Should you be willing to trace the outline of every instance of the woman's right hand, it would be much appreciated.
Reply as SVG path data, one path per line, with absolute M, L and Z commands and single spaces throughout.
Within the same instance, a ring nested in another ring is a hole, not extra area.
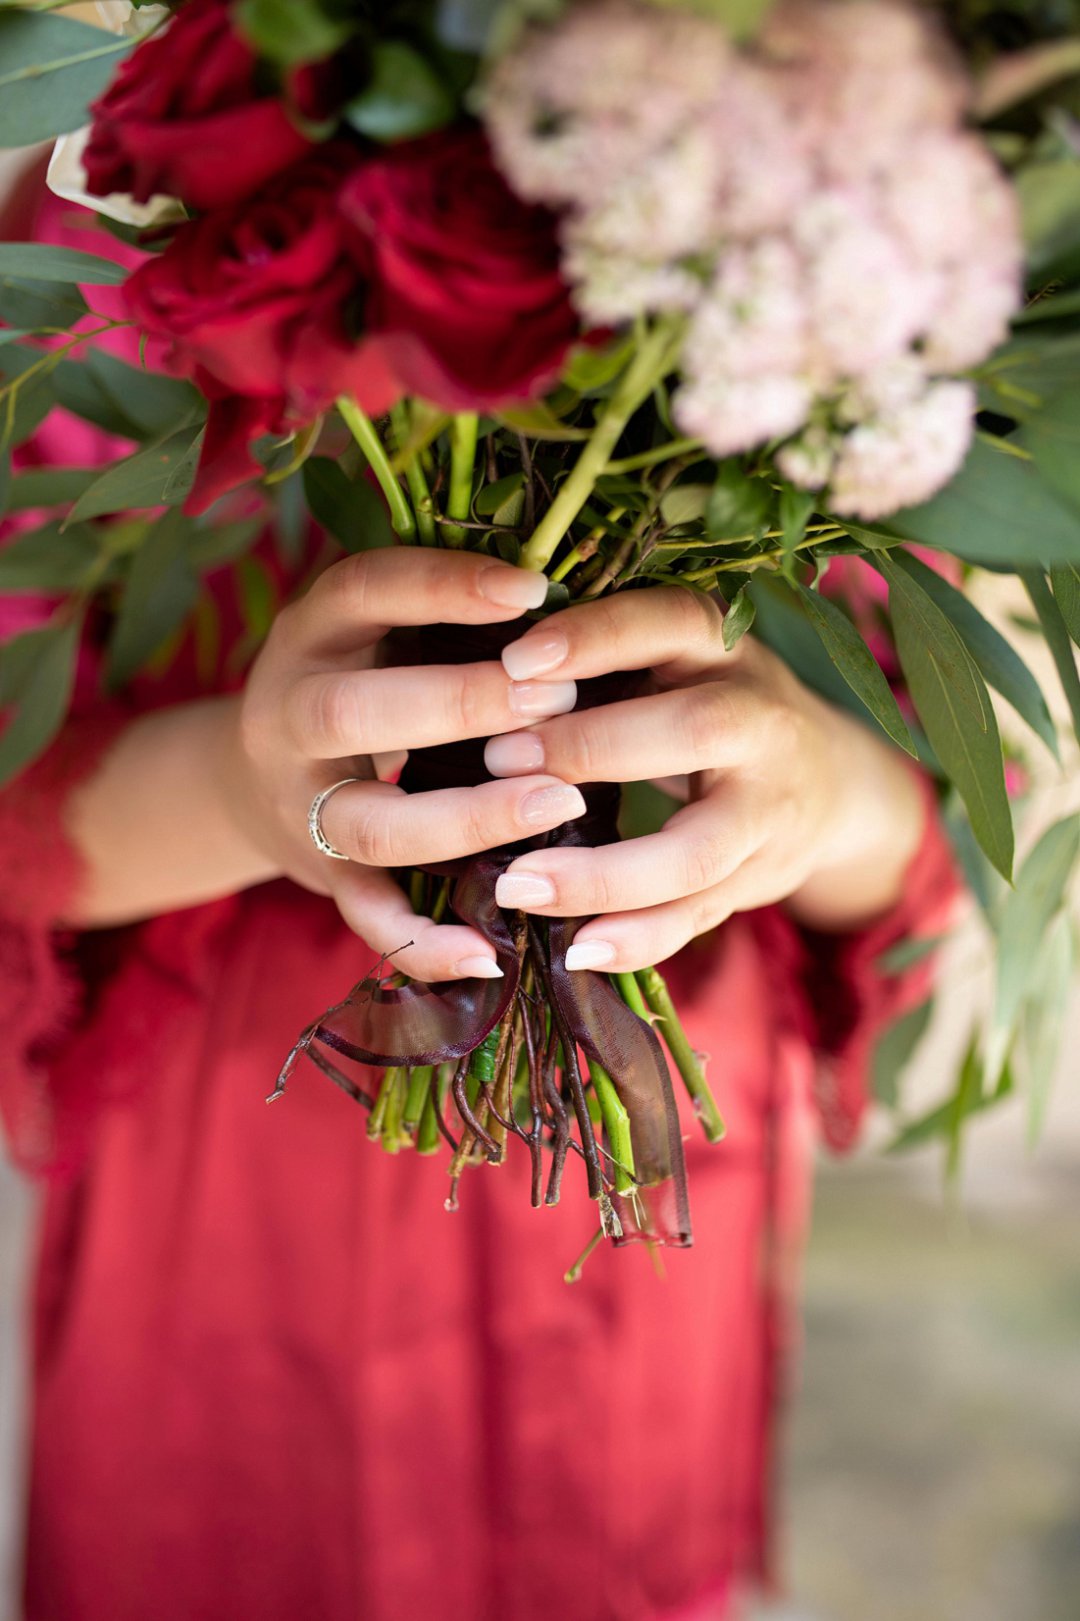
M 408 795 L 388 780 L 413 748 L 505 733 L 574 708 L 575 682 L 512 682 L 498 661 L 450 666 L 378 668 L 377 644 L 390 628 L 439 622 L 481 626 L 511 621 L 545 600 L 545 577 L 474 554 L 394 548 L 356 554 L 330 567 L 303 597 L 281 612 L 234 708 L 235 723 L 227 754 L 228 801 L 243 833 L 273 869 L 334 900 L 346 923 L 376 951 L 392 955 L 393 966 L 423 981 L 499 975 L 492 946 L 472 928 L 417 917 L 387 869 L 452 860 L 557 827 L 585 810 L 579 790 L 548 774 L 535 774 L 463 788 Z M 350 859 L 340 862 L 317 852 L 307 830 L 308 809 L 318 792 L 348 777 L 360 777 L 325 802 L 321 820 L 326 839 Z

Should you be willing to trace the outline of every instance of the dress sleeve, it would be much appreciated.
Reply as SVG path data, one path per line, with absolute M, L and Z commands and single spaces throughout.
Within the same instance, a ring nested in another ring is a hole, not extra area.
M 815 1054 L 815 1100 L 827 1143 L 840 1151 L 853 1145 L 871 1096 L 870 1071 L 876 1040 L 889 1024 L 927 999 L 933 984 L 934 955 L 931 949 L 901 971 L 890 971 L 882 958 L 902 941 L 935 940 L 952 924 L 961 890 L 954 859 L 940 819 L 932 783 L 920 778 L 924 803 L 924 826 L 921 842 L 908 868 L 902 896 L 897 906 L 862 930 L 842 935 L 800 927 L 782 908 L 772 907 L 752 915 L 762 946 L 772 963 L 787 970 L 773 976 L 783 1003 L 777 1011 L 783 1022 L 795 1025 Z

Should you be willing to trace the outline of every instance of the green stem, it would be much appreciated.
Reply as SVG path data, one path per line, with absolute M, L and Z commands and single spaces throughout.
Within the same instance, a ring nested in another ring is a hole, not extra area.
M 682 332 L 682 323 L 668 319 L 658 323 L 645 337 L 614 393 L 606 404 L 580 456 L 522 553 L 521 567 L 543 572 L 589 498 L 628 422 L 650 394 L 656 382 L 670 370 Z
M 405 1131 L 412 1132 L 418 1127 L 424 1112 L 431 1087 L 434 1072 L 431 1066 L 413 1068 L 410 1078 L 403 1111 L 402 1124 Z
M 576 1283 L 580 1279 L 585 1263 L 604 1240 L 606 1234 L 602 1225 L 589 1241 L 581 1253 L 564 1275 L 564 1281 L 569 1284 Z
M 607 1072 L 590 1057 L 588 1063 L 590 1076 L 605 1128 L 608 1136 L 611 1156 L 615 1163 L 614 1184 L 616 1193 L 628 1193 L 634 1186 L 634 1159 L 629 1116 Z
M 386 1152 L 397 1154 L 403 1145 L 407 1146 L 407 1140 L 403 1135 L 403 1114 L 406 1092 L 406 1074 L 403 1068 L 398 1067 L 388 1072 L 392 1079 L 383 1115 L 382 1128 L 382 1146 Z
M 620 973 L 613 976 L 618 990 L 623 1000 L 631 1010 L 648 1023 L 653 1023 L 637 979 L 633 973 Z
M 656 967 L 639 971 L 636 978 L 648 1006 L 662 1025 L 664 1040 L 692 1099 L 706 1137 L 711 1142 L 718 1142 L 725 1135 L 725 1125 L 714 1096 L 708 1084 L 700 1057 L 692 1048 L 676 1011 L 665 982 Z
M 436 544 L 436 535 L 430 491 L 418 454 L 414 454 L 405 462 L 405 474 L 416 519 L 421 544 L 429 546 Z M 399 451 L 410 440 L 410 420 L 406 404 L 402 400 L 392 408 L 390 415 Z
M 443 1064 L 434 1073 L 426 1097 L 417 1134 L 417 1152 L 423 1156 L 438 1153 L 443 1139 L 436 1120 L 436 1106 L 441 1108 L 450 1085 L 452 1064 Z
M 380 437 L 371 420 L 355 401 L 343 396 L 336 401 L 338 410 L 371 468 L 387 502 L 392 527 L 403 543 L 412 544 L 416 541 L 417 528 L 413 513 L 392 467 Z
M 678 458 L 686 454 L 702 450 L 702 443 L 699 439 L 685 438 L 672 441 L 643 452 L 615 461 L 609 462 L 604 469 L 605 474 L 624 474 L 652 467 L 666 460 Z
M 453 418 L 450 428 L 451 459 L 449 487 L 446 505 L 447 516 L 457 519 L 468 519 L 471 511 L 474 472 L 478 438 L 479 419 L 477 413 L 460 413 Z M 464 545 L 467 531 L 455 525 L 443 524 L 443 535 L 448 545 L 455 548 Z

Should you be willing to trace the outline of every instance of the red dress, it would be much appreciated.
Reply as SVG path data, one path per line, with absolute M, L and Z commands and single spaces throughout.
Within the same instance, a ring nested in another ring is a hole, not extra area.
M 926 964 L 890 981 L 874 966 L 882 950 L 910 932 L 937 933 L 953 887 L 948 855 L 932 814 L 900 908 L 859 937 L 807 937 L 778 908 L 736 918 L 668 966 L 693 1042 L 707 1051 L 729 1136 L 711 1149 L 685 1117 L 695 1248 L 665 1255 L 658 1275 L 645 1248 L 598 1252 L 575 1288 L 561 1279 L 595 1222 L 571 1175 L 557 1210 L 529 1209 L 527 1154 L 465 1177 L 459 1214 L 445 1213 L 446 1159 L 390 1158 L 365 1140 L 361 1110 L 310 1069 L 271 1110 L 262 1102 L 299 1029 L 354 982 L 370 957 L 327 902 L 283 880 L 134 927 L 66 938 L 51 928 L 80 877 L 59 822 L 64 793 L 91 766 L 119 722 L 90 699 L 46 759 L 0 797 L 0 1101 L 16 1158 L 47 1177 L 34 1291 L 33 1404 L 24 1614 L 30 1621 L 621 1621 L 720 1613 L 731 1584 L 765 1563 L 770 1428 L 791 1334 L 789 1304 L 806 1213 L 812 1136 L 820 1122 L 834 1144 L 850 1141 L 864 1103 L 866 1059 L 874 1026 L 926 992 Z M 173 701 L 197 690 L 174 676 L 172 686 L 142 687 L 138 703 Z M 26 604 L 0 604 L 8 630 Z

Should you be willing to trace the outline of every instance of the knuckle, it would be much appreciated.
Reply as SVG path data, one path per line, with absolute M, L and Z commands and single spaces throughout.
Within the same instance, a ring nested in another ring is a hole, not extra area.
M 387 814 L 387 806 L 380 801 L 364 796 L 351 813 L 349 824 L 349 841 L 356 858 L 369 866 L 389 868 L 404 864 L 405 858 L 399 820 L 395 817 Z
M 709 682 L 690 689 L 687 695 L 688 700 L 682 709 L 681 721 L 684 741 L 694 761 L 700 763 L 709 762 L 716 755 L 720 736 L 731 729 L 732 709 L 728 693 L 720 682 Z
M 333 755 L 363 751 L 357 735 L 357 706 L 352 685 L 348 677 L 320 677 L 306 685 L 299 711 L 299 721 L 304 730 L 304 741 Z
M 320 579 L 319 584 L 335 608 L 362 622 L 370 617 L 373 579 L 372 553 L 360 551 L 332 565 Z
M 724 843 L 715 833 L 696 831 L 684 836 L 680 845 L 679 866 L 679 878 L 686 894 L 696 894 L 720 881 L 726 870 L 726 855 Z
M 671 594 L 672 607 L 677 621 L 678 635 L 689 645 L 698 645 L 704 641 L 712 641 L 722 630 L 722 614 L 717 603 L 710 597 L 701 592 L 684 587 L 675 587 Z

